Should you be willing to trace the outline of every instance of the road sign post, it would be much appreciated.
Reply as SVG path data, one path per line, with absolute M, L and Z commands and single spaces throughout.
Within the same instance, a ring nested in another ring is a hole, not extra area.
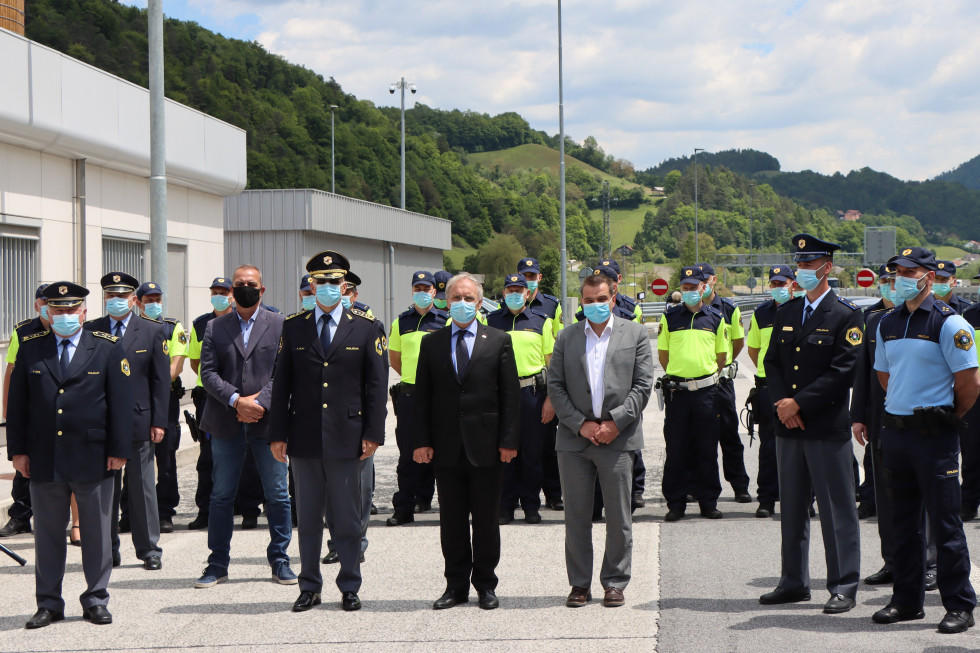
M 654 294 L 658 296 L 662 296 L 666 294 L 668 290 L 668 283 L 665 279 L 658 278 L 651 283 L 651 290 Z

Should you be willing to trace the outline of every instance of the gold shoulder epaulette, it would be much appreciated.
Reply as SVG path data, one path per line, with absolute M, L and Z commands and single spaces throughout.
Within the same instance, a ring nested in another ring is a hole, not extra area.
M 372 322 L 376 320 L 376 318 L 359 309 L 355 308 L 349 309 L 352 314 Z
M 13 330 L 15 331 L 21 327 L 27 325 L 33 320 L 29 318 L 29 319 L 24 320 L 17 323 L 13 326 Z
M 308 311 L 304 310 L 299 312 L 292 314 L 285 318 L 286 320 L 290 320 L 294 318 L 299 317 L 305 314 L 312 313 L 312 311 Z
M 23 343 L 28 341 L 34 339 L 48 335 L 50 332 L 50 330 L 46 330 L 38 332 L 28 335 L 22 337 L 20 342 Z
M 116 336 L 113 336 L 108 333 L 103 332 L 99 331 L 92 331 L 91 334 L 96 337 L 104 339 L 114 343 L 118 341 L 120 338 Z
M 160 320 L 154 319 L 142 314 L 143 313 L 139 313 L 139 315 L 142 319 L 156 323 L 160 324 L 164 323 Z

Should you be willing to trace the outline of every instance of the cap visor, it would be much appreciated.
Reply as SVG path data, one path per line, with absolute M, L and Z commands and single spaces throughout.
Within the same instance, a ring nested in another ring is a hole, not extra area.
M 917 261 L 906 258 L 897 258 L 892 261 L 892 265 L 915 268 L 916 267 L 927 267 L 922 265 Z
M 813 260 L 824 257 L 830 256 L 830 252 L 798 252 L 793 254 L 793 260 L 797 262 L 804 262 Z

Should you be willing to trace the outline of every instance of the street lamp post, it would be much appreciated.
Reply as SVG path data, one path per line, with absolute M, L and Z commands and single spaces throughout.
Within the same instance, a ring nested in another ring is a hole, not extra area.
M 403 76 L 400 81 L 390 84 L 389 89 L 389 93 L 394 94 L 396 89 L 400 89 L 401 93 L 401 199 L 401 209 L 405 210 L 406 206 L 405 191 L 406 187 L 405 166 L 405 90 L 408 89 L 413 95 L 418 91 L 414 83 L 407 83 Z
M 699 236 L 698 213 L 698 176 L 697 153 L 705 150 L 702 148 L 694 148 L 695 185 L 695 244 L 696 250 L 695 263 L 700 262 L 699 249 Z
M 749 269 L 750 277 L 754 277 L 753 260 L 752 258 L 753 254 L 753 215 L 752 204 L 748 208 L 750 222 L 749 233 Z M 749 182 L 749 188 L 750 202 L 753 201 L 754 195 L 753 191 L 756 186 L 756 182 Z
M 335 124 L 334 119 L 335 111 L 338 107 L 338 105 L 331 104 L 329 108 L 331 109 L 331 193 L 335 193 L 335 138 L 334 136 L 335 132 L 334 128 Z

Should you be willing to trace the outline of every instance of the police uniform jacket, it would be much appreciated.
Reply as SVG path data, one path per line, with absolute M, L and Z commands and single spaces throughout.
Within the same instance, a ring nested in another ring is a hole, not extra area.
M 877 330 L 880 320 L 889 309 L 882 302 L 878 302 L 864 312 L 865 326 L 865 344 L 859 356 L 852 393 L 850 413 L 852 422 L 864 424 L 869 427 L 869 436 L 872 440 L 876 439 L 881 420 L 881 413 L 884 409 L 884 390 L 881 386 L 874 368 L 875 351 L 877 344 Z
M 130 366 L 125 359 L 124 349 L 112 335 L 82 331 L 66 376 L 62 376 L 56 336 L 50 330 L 23 337 L 10 383 L 7 430 L 8 457 L 29 455 L 31 480 L 41 482 L 97 482 L 113 474 L 107 468 L 107 457 L 129 459 L 133 432 L 133 387 Z
M 863 316 L 857 306 L 837 296 L 833 290 L 829 290 L 804 325 L 802 319 L 805 303 L 804 298 L 795 298 L 782 305 L 777 311 L 770 343 L 764 362 L 773 404 L 789 396 L 797 401 L 805 429 L 788 429 L 775 418 L 776 436 L 811 439 L 849 439 L 851 418 L 848 409 L 848 397 L 863 343 Z
M 133 313 L 119 343 L 129 364 L 131 371 L 130 382 L 133 388 L 133 408 L 134 414 L 132 440 L 137 441 L 150 440 L 150 427 L 167 428 L 171 389 L 170 362 L 167 333 L 169 332 L 163 322 Z M 87 322 L 82 326 L 88 331 L 110 333 L 111 327 L 110 316 L 104 316 Z
M 957 314 L 962 315 L 966 310 L 972 306 L 972 304 L 956 294 L 954 292 L 951 296 L 948 302 L 944 302 L 951 307 Z
M 25 336 L 47 330 L 39 317 L 22 321 L 14 325 L 13 333 L 9 342 L 6 358 L 6 362 L 11 364 L 15 363 L 20 341 Z
M 272 389 L 270 441 L 288 442 L 287 455 L 305 458 L 355 458 L 362 455 L 361 439 L 384 444 L 387 395 L 388 367 L 386 356 L 386 337 L 381 323 L 358 309 L 344 309 L 326 353 L 322 349 L 314 310 L 294 314 L 284 321 Z

